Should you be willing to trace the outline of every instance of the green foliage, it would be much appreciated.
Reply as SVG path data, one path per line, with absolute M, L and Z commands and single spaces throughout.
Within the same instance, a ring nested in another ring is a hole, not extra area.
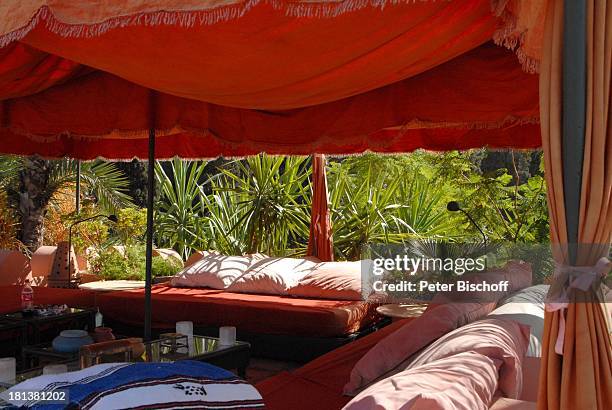
M 368 243 L 400 243 L 410 238 L 421 237 L 437 237 L 441 235 L 449 235 L 453 216 L 445 212 L 445 203 L 442 191 L 435 191 L 427 182 L 424 176 L 417 172 L 418 166 L 399 156 L 380 156 L 369 154 L 359 157 L 351 157 L 329 165 L 329 185 L 335 253 L 338 258 L 351 260 L 360 258 L 361 248 Z
M 490 239 L 500 241 L 538 243 L 547 243 L 549 239 L 549 231 L 545 180 L 540 174 L 529 177 L 525 183 L 520 183 L 519 175 L 516 167 L 480 173 L 470 160 L 470 153 L 449 152 L 441 154 L 420 154 L 427 168 L 434 170 L 428 183 L 445 192 L 446 199 L 460 201 L 463 207 L 476 219 Z M 479 232 L 465 220 L 460 227 L 462 231 L 477 239 Z
M 144 270 L 140 269 L 144 266 L 141 262 L 139 257 L 135 258 L 129 258 L 114 250 L 108 250 L 104 251 L 99 251 L 99 253 L 89 259 L 90 271 L 94 274 L 99 275 L 102 279 L 109 280 L 139 280 Z
M 147 213 L 146 209 L 130 208 L 132 207 L 120 209 L 117 213 L 118 220 L 115 224 L 114 231 L 121 243 L 125 245 L 132 245 L 142 241 L 146 231 L 146 221 Z
M 328 164 L 328 178 L 335 251 L 337 259 L 358 259 L 363 245 L 370 243 L 401 243 L 414 238 L 453 241 L 480 241 L 480 234 L 461 213 L 451 213 L 446 210 L 447 201 L 459 200 L 483 228 L 491 241 L 503 241 L 537 243 L 548 240 L 548 225 L 545 184 L 542 175 L 533 175 L 525 182 L 507 169 L 481 171 L 479 165 L 488 154 L 484 149 L 462 153 L 458 152 L 437 153 L 417 152 L 408 155 L 382 156 L 373 154 L 330 160 Z M 309 189 L 310 160 L 303 158 L 260 155 L 221 165 L 217 173 L 202 184 L 204 164 L 173 160 L 171 171 L 167 173 L 158 166 L 158 180 L 163 195 L 157 208 L 156 225 L 158 245 L 176 248 L 185 258 L 192 249 L 215 249 L 228 254 L 262 252 L 274 255 L 299 255 L 305 253 L 308 237 L 311 194 Z
M 306 158 L 298 157 L 280 157 L 264 155 L 257 155 L 229 165 L 236 169 L 220 168 L 220 174 L 210 180 L 213 194 L 201 196 L 201 202 L 205 217 L 203 221 L 203 231 L 209 240 L 209 247 L 230 253 L 247 253 L 262 252 L 272 255 L 304 254 L 306 247 L 309 229 L 311 195 L 308 189 L 308 178 L 310 174 L 310 166 Z
M 92 247 L 97 250 L 105 245 L 109 239 L 109 228 L 108 221 L 102 220 L 94 220 L 82 223 L 76 226 L 73 233 L 72 242 L 76 252 L 79 254 L 85 254 L 87 248 Z
M 194 162 L 184 161 L 177 158 L 171 162 L 171 172 L 167 173 L 160 163 L 156 163 L 155 174 L 161 197 L 156 206 L 155 226 L 158 245 L 176 249 L 183 258 L 187 258 L 192 249 L 202 248 L 205 243 L 205 239 L 200 229 L 201 207 L 199 198 L 201 191 L 199 181 L 207 163 L 198 161 Z
M 45 238 L 45 225 L 58 222 L 57 212 L 47 213 L 50 208 L 65 209 L 66 197 L 71 196 L 71 204 L 74 204 L 74 189 L 77 173 L 77 161 L 69 159 L 55 160 L 45 160 L 38 157 L 24 157 L 0 156 L 0 187 L 6 194 L 9 206 L 18 220 L 17 238 L 32 252 L 42 245 Z M 119 209 L 131 205 L 130 199 L 124 192 L 127 187 L 127 180 L 119 170 L 112 164 L 101 161 L 82 163 L 81 168 L 82 196 L 83 204 L 90 203 L 95 204 L 99 213 L 114 213 Z M 49 229 L 55 232 L 54 237 L 61 236 L 63 229 L 55 225 Z M 65 215 L 72 211 L 68 210 L 60 215 Z M 54 219 L 49 220 L 49 213 Z
M 81 182 L 90 195 L 95 197 L 97 205 L 103 209 L 105 213 L 116 214 L 120 209 L 132 205 L 131 198 L 126 193 L 128 186 L 128 180 L 119 169 L 116 168 L 114 164 L 100 160 L 90 162 L 85 162 L 81 164 Z M 67 169 L 66 173 L 66 177 L 73 181 L 76 177 L 76 162 L 73 160 L 64 160 Z
M 106 280 L 145 280 L 145 247 L 142 245 L 125 246 L 123 253 L 112 248 L 101 250 L 98 254 L 90 258 L 91 271 Z M 157 256 L 152 259 L 152 277 L 165 276 L 170 276 L 180 271 L 182 267 L 180 262 L 171 258 L 164 259 L 161 257 Z
M 182 263 L 173 257 L 169 257 L 165 259 L 159 256 L 152 257 L 152 273 L 153 277 L 173 276 L 180 271 L 183 267 Z M 142 277 L 144 281 L 144 273 Z

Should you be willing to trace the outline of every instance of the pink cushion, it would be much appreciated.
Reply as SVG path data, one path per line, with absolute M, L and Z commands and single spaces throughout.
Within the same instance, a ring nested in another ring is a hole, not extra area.
M 395 371 L 416 353 L 443 335 L 459 327 L 485 316 L 495 308 L 494 304 L 461 303 L 442 305 L 429 309 L 421 316 L 411 321 L 380 341 L 359 360 L 351 371 L 349 382 L 344 387 L 345 394 L 353 394 L 361 388 L 378 379 Z
M 289 289 L 289 295 L 298 297 L 340 300 L 362 300 L 361 285 L 361 261 L 356 262 L 321 262 L 295 286 Z
M 398 373 L 371 386 L 359 394 L 344 407 L 345 410 L 365 410 L 376 409 L 387 410 L 400 409 L 445 410 L 449 409 L 464 410 L 483 410 L 488 409 L 497 388 L 499 362 L 481 354 L 473 352 L 465 352 Z
M 211 252 L 205 251 L 194 251 L 185 262 L 184 264 L 184 268 L 187 268 L 191 266 L 200 260 L 205 256 Z
M 206 287 L 214 289 L 226 289 L 240 276 L 250 267 L 253 262 L 253 258 L 246 256 L 228 256 L 220 254 L 216 252 L 203 252 L 202 257 L 194 263 L 188 266 L 174 276 L 171 281 L 171 286 L 196 287 Z
M 194 264 L 199 261 L 203 258 L 209 255 L 222 255 L 217 251 L 194 251 L 190 256 L 184 263 L 184 267 L 186 268 Z M 253 260 L 258 260 L 269 257 L 268 255 L 261 253 L 256 253 L 254 254 L 248 254 L 243 256 L 249 257 Z
M 171 286 L 194 287 L 204 287 L 241 293 L 255 293 L 279 295 L 286 295 L 289 288 L 296 285 L 300 279 L 306 275 L 319 261 L 315 258 L 272 258 L 262 254 L 254 254 L 242 256 L 228 256 L 213 252 L 198 252 L 198 256 L 194 256 L 191 264 L 174 276 L 171 282 Z
M 520 399 L 522 388 L 522 365 L 529 342 L 529 327 L 514 321 L 499 319 L 482 319 L 455 330 L 441 337 L 425 349 L 410 362 L 406 369 L 410 369 L 464 352 L 473 351 L 501 361 L 499 386 L 504 396 L 515 399 Z
M 456 278 L 458 280 L 467 281 L 473 284 L 482 282 L 495 283 L 501 283 L 508 280 L 508 286 L 507 291 L 489 292 L 477 291 L 467 292 L 469 291 L 456 292 L 439 293 L 433 298 L 433 303 L 465 302 L 497 302 L 510 294 L 532 285 L 532 271 L 531 264 L 523 261 L 513 260 L 507 262 L 505 266 L 497 268 L 491 268 L 485 272 L 469 273 Z
M 308 258 L 275 258 L 267 257 L 254 260 L 252 264 L 242 275 L 238 276 L 235 281 L 226 289 L 231 292 L 267 294 L 278 295 L 287 295 L 289 289 L 297 285 L 300 280 L 306 275 L 316 266 L 316 262 Z

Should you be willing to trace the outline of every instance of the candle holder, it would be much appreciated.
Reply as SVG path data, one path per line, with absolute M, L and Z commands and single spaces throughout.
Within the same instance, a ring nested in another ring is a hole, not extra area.
M 183 352 L 188 350 L 188 336 L 180 333 L 166 333 L 164 334 L 160 334 L 160 338 L 161 354 L 170 354 L 179 352 Z

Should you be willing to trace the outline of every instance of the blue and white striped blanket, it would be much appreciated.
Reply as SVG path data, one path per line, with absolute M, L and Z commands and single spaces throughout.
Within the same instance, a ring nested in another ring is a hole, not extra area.
M 172 363 L 138 363 L 102 364 L 79 371 L 56 375 L 42 376 L 25 381 L 0 394 L 0 398 L 14 405 L 43 410 L 70 408 L 81 409 L 253 409 L 264 409 L 263 399 L 254 387 L 228 371 L 205 363 L 193 361 L 181 361 Z M 69 403 L 48 403 L 41 401 L 11 401 L 11 391 L 16 392 L 66 392 Z

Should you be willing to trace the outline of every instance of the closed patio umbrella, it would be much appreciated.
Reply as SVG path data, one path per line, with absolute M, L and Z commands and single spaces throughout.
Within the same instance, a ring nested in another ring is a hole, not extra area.
M 329 198 L 325 167 L 326 163 L 325 156 L 321 154 L 314 154 L 312 157 L 312 199 L 310 231 L 307 254 L 315 256 L 324 261 L 333 261 L 334 258 L 331 219 L 329 204 Z

